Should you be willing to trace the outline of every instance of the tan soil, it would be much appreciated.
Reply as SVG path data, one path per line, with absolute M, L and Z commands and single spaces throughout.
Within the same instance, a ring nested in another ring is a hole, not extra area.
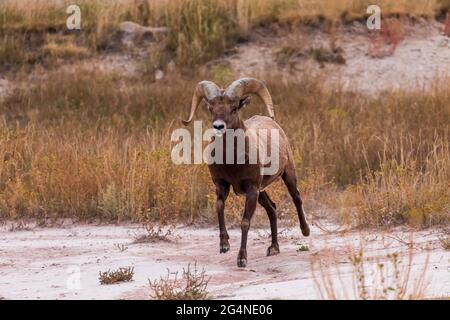
M 5 225 L 0 233 L 0 297 L 6 299 L 147 299 L 149 294 L 148 279 L 156 279 L 166 274 L 169 268 L 171 272 L 180 271 L 190 263 L 197 261 L 198 268 L 205 268 L 211 279 L 208 288 L 212 298 L 243 299 L 313 299 L 320 298 L 320 292 L 316 289 L 311 269 L 311 259 L 332 259 L 337 264 L 328 271 L 335 284 L 339 297 L 353 298 L 352 283 L 352 267 L 348 259 L 349 252 L 357 251 L 362 238 L 366 242 L 365 253 L 367 258 L 384 257 L 387 252 L 398 252 L 404 264 L 408 261 L 408 244 L 410 236 L 407 230 L 400 229 L 387 233 L 369 231 L 363 234 L 357 232 L 325 233 L 313 225 L 311 238 L 303 238 L 297 228 L 282 230 L 280 238 L 280 255 L 266 257 L 266 249 L 270 242 L 267 229 L 252 229 L 249 235 L 248 252 L 248 266 L 244 269 L 237 268 L 236 259 L 241 232 L 235 229 L 230 231 L 231 251 L 226 254 L 219 254 L 218 230 L 209 228 L 178 227 L 171 242 L 161 242 L 133 244 L 135 238 L 144 232 L 136 225 L 116 226 L 71 225 L 63 228 L 33 228 L 29 230 L 9 231 Z M 450 293 L 450 253 L 441 248 L 436 231 L 421 231 L 414 235 L 414 258 L 412 263 L 411 280 L 421 277 L 424 271 L 428 285 L 425 297 L 448 297 Z M 98 283 L 98 272 L 132 265 L 135 270 L 134 282 L 103 286 Z M 71 291 L 67 286 L 69 267 L 80 267 L 81 275 L 81 289 Z M 309 245 L 309 251 L 297 252 L 299 244 Z M 125 250 L 120 250 L 117 244 L 122 245 Z M 376 263 L 373 259 L 368 269 Z M 431 261 L 426 264 L 427 256 Z M 337 278 L 339 270 L 341 279 Z

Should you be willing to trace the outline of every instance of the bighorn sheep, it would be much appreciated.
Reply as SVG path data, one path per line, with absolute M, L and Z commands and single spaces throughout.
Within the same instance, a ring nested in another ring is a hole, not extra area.
M 197 108 L 203 99 L 212 115 L 213 127 L 215 131 L 223 134 L 223 139 L 227 139 L 228 129 L 241 129 L 245 131 L 252 129 L 278 130 L 279 136 L 279 163 L 278 170 L 275 174 L 267 175 L 260 175 L 262 163 L 251 164 L 247 162 L 243 164 L 222 164 L 214 163 L 209 165 L 210 174 L 215 185 L 217 198 L 216 209 L 218 215 L 220 234 L 220 253 L 225 253 L 230 250 L 229 237 L 225 226 L 224 207 L 231 185 L 236 194 L 242 194 L 246 195 L 245 208 L 241 224 L 242 235 L 240 249 L 237 259 L 237 267 L 245 267 L 247 263 L 247 254 L 246 250 L 248 233 L 251 219 L 254 213 L 257 202 L 266 210 L 270 221 L 272 242 L 267 251 L 268 256 L 280 253 L 277 238 L 277 225 L 276 206 L 269 197 L 265 188 L 281 176 L 293 200 L 298 214 L 302 234 L 307 237 L 310 232 L 305 216 L 299 191 L 297 187 L 297 177 L 291 149 L 287 138 L 283 130 L 274 120 L 274 112 L 272 98 L 264 83 L 254 78 L 242 78 L 235 81 L 225 90 L 219 88 L 215 83 L 208 81 L 199 82 L 193 94 L 190 113 L 188 120 L 183 120 L 183 124 L 187 125 L 192 121 Z M 256 115 L 245 121 L 240 120 L 238 111 L 250 102 L 250 94 L 255 94 L 260 97 L 265 104 L 270 117 Z M 271 135 L 265 141 L 270 143 Z

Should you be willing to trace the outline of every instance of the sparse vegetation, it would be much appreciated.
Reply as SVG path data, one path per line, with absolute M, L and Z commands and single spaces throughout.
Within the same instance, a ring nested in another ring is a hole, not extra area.
M 140 236 L 135 239 L 133 243 L 138 243 L 159 242 L 159 241 L 172 242 L 171 238 L 173 235 L 174 225 L 167 226 L 163 226 L 160 222 L 153 222 L 150 220 L 145 220 L 145 218 L 142 222 L 144 227 L 146 231 L 146 234 Z
M 312 48 L 308 50 L 308 55 L 309 55 L 314 59 L 323 67 L 325 63 L 345 64 L 346 62 L 345 58 L 343 57 L 342 52 L 338 47 L 334 50 L 329 50 L 325 48 L 321 47 L 318 48 Z
M 297 243 L 297 247 L 296 251 L 299 252 L 303 252 L 308 251 L 310 250 L 308 245 L 303 244 L 299 243 Z
M 208 298 L 207 286 L 210 278 L 206 274 L 205 268 L 201 271 L 197 271 L 197 263 L 194 263 L 193 269 L 190 264 L 184 270 L 183 268 L 182 276 L 178 278 L 178 272 L 172 273 L 168 270 L 166 277 L 161 277 L 159 280 L 149 281 L 150 291 L 151 289 L 150 297 L 151 299 L 160 300 L 203 300 Z
M 128 249 L 128 245 L 127 247 L 126 245 L 122 243 L 122 244 L 117 243 L 116 245 L 115 243 L 115 247 L 121 252 L 123 252 L 127 250 Z
M 99 272 L 99 280 L 100 284 L 105 285 L 116 284 L 116 283 L 133 281 L 132 280 L 134 275 L 134 268 L 132 267 L 120 267 L 120 268 L 114 271 Z
M 275 58 L 278 63 L 283 65 L 291 63 L 293 59 L 296 59 L 301 57 L 314 59 L 321 67 L 324 67 L 325 63 L 343 64 L 347 63 L 340 48 L 336 48 L 332 50 L 328 48 L 323 47 L 311 48 L 305 50 L 303 45 L 287 45 L 282 47 L 275 52 Z
M 423 270 L 413 278 L 411 270 L 413 263 L 414 255 L 414 251 L 410 248 L 407 254 L 407 261 L 403 264 L 401 255 L 397 252 L 393 252 L 387 253 L 384 257 L 370 258 L 365 257 L 364 246 L 356 251 L 352 250 L 348 256 L 348 260 L 351 265 L 351 269 L 350 274 L 345 274 L 339 267 L 337 263 L 324 256 L 313 256 L 311 264 L 313 276 L 316 288 L 322 299 L 331 299 L 382 300 L 397 300 L 422 299 L 426 298 L 428 257 L 423 266 Z M 353 292 L 349 292 L 349 287 L 353 287 Z M 331 273 L 338 274 L 332 276 Z
M 441 245 L 444 250 L 449 250 L 450 252 L 450 230 L 444 230 L 440 236 L 439 235 L 439 240 Z

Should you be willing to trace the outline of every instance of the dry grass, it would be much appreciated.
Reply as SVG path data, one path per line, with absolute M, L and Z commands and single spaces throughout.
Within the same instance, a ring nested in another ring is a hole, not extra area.
M 110 221 L 132 220 L 153 226 L 158 223 L 165 225 L 178 221 L 215 221 L 215 194 L 206 166 L 175 166 L 170 159 L 170 132 L 180 126 L 179 119 L 186 114 L 192 91 L 197 81 L 208 78 L 224 85 L 235 78 L 230 69 L 217 65 L 208 72 L 179 72 L 167 70 L 164 81 L 152 82 L 145 77 L 133 78 L 81 69 L 70 73 L 46 69 L 46 78 L 34 87 L 19 89 L 0 103 L 0 218 L 52 220 L 68 217 L 84 220 L 100 219 Z M 394 92 L 373 99 L 337 89 L 331 92 L 324 89 L 320 78 L 289 83 L 267 76 L 267 84 L 279 108 L 276 117 L 291 139 L 305 202 L 313 197 L 338 210 L 342 222 L 362 226 L 382 226 L 406 223 L 419 228 L 449 222 L 450 140 L 450 90 L 446 87 L 408 93 Z M 252 26 L 271 22 L 288 23 L 310 20 L 319 15 L 331 20 L 360 18 L 364 14 L 367 1 L 265 1 L 259 0 L 211 1 L 203 0 L 141 1 L 122 0 L 111 3 L 99 1 L 79 1 L 82 11 L 82 31 L 74 34 L 64 30 L 66 14 L 60 2 L 40 2 L 26 0 L 1 2 L 0 8 L 0 69 L 14 69 L 39 63 L 51 67 L 58 61 L 85 58 L 105 50 L 116 50 L 116 26 L 122 20 L 132 20 L 145 25 L 168 26 L 171 32 L 149 59 L 148 66 L 162 68 L 172 60 L 186 67 L 212 59 L 241 37 L 245 37 Z M 447 1 L 421 3 L 406 1 L 382 1 L 383 12 L 429 16 L 450 6 Z M 307 50 L 296 37 L 279 55 L 285 61 L 296 55 L 309 55 L 321 62 L 342 62 L 332 42 L 329 49 Z M 285 205 L 286 193 L 282 184 L 276 184 L 269 191 L 280 212 L 295 216 L 291 203 Z M 231 223 L 240 217 L 243 204 L 242 198 L 229 197 L 226 208 Z M 244 111 L 244 117 L 265 111 L 258 103 Z M 394 44 L 401 40 L 393 31 L 386 33 L 387 41 Z M 160 234 L 151 228 L 149 238 L 160 238 Z M 207 120 L 206 112 L 200 111 L 199 118 Z M 335 24 L 331 22 L 329 32 L 334 33 Z
M 173 231 L 174 233 L 174 225 L 167 226 L 163 227 L 161 222 L 157 221 L 156 223 L 153 219 L 143 219 L 142 223 L 146 232 L 145 234 L 138 237 L 134 240 L 134 243 L 139 243 L 160 242 L 162 241 L 167 242 L 171 242 L 174 236 Z
M 317 291 L 322 299 L 331 300 L 341 299 L 372 300 L 416 300 L 426 298 L 427 280 L 427 271 L 429 260 L 428 255 L 422 269 L 418 275 L 413 275 L 412 269 L 414 258 L 414 252 L 411 247 L 406 256 L 406 261 L 403 263 L 401 255 L 397 252 L 393 252 L 387 253 L 383 256 L 373 257 L 369 258 L 365 256 L 365 246 L 363 243 L 358 250 L 350 250 L 348 257 L 348 261 L 352 267 L 349 273 L 344 272 L 339 266 L 340 262 L 334 261 L 328 256 L 317 255 L 312 257 L 311 264 L 314 282 Z M 349 292 L 352 287 L 353 292 Z
M 120 252 L 126 252 L 124 251 L 128 250 L 128 246 L 124 245 L 126 244 L 120 243 L 116 243 L 115 246 Z
M 216 221 L 214 189 L 205 165 L 173 165 L 170 156 L 170 132 L 180 126 L 179 120 L 186 112 L 192 89 L 200 78 L 186 78 L 175 73 L 162 82 L 147 83 L 94 71 L 73 73 L 49 72 L 47 80 L 32 88 L 20 89 L 0 103 L 0 142 L 0 217 L 13 219 L 34 218 L 45 220 L 69 217 L 84 220 L 100 219 L 108 221 L 130 220 L 141 222 L 169 224 L 175 221 Z M 286 131 L 292 143 L 300 178 L 300 187 L 306 198 L 316 197 L 325 204 L 337 208 L 342 221 L 352 224 L 368 226 L 392 225 L 406 223 L 420 228 L 449 222 L 450 140 L 450 93 L 447 88 L 426 92 L 385 94 L 382 98 L 370 98 L 340 91 L 328 92 L 315 80 L 286 84 L 273 78 L 267 82 L 278 107 L 277 119 Z M 283 185 L 279 183 L 268 190 L 282 213 L 286 211 L 295 216 Z M 226 206 L 230 222 L 240 217 L 243 199 L 230 196 Z M 256 113 L 265 114 L 259 102 L 244 111 L 244 118 Z M 199 118 L 208 121 L 207 113 L 200 109 Z M 199 75 L 216 80 L 213 75 Z
M 0 60 L 4 62 L 1 68 L 6 69 L 24 67 L 38 63 L 46 63 L 50 55 L 45 39 L 47 34 L 60 35 L 74 35 L 73 43 L 66 48 L 55 49 L 59 54 L 76 51 L 80 57 L 78 46 L 91 49 L 91 53 L 118 49 L 117 41 L 117 25 L 124 20 L 130 20 L 144 25 L 165 26 L 170 29 L 168 40 L 162 55 L 165 60 L 173 58 L 180 66 L 193 66 L 216 57 L 240 38 L 245 38 L 252 26 L 276 22 L 285 24 L 290 23 L 318 21 L 322 18 L 334 21 L 358 19 L 366 16 L 366 8 L 371 3 L 365 0 L 320 1 L 302 0 L 231 0 L 170 0 L 151 1 L 147 0 L 125 0 L 115 1 L 83 0 L 77 1 L 82 13 L 82 31 L 73 33 L 67 30 L 65 25 L 67 16 L 65 9 L 71 1 L 45 1 L 27 0 L 13 1 L 7 0 L 0 3 Z M 449 2 L 436 0 L 422 2 L 382 0 L 376 2 L 382 7 L 383 15 L 397 14 L 415 16 L 433 16 L 438 12 L 450 7 Z
M 297 248 L 296 251 L 299 252 L 305 252 L 310 250 L 308 245 L 302 244 L 297 244 Z
M 170 161 L 170 131 L 173 126 L 169 119 L 177 113 L 167 108 L 173 96 L 168 93 L 170 87 L 149 89 L 147 85 L 130 86 L 117 91 L 109 88 L 120 86 L 121 81 L 113 76 L 92 73 L 76 75 L 57 73 L 50 76 L 47 82 L 29 91 L 30 95 L 26 98 L 23 91 L 7 99 L 1 105 L 3 120 L 1 127 L 1 150 L 3 161 L 0 169 L 2 196 L 0 202 L 2 217 L 6 214 L 12 218 L 21 216 L 54 218 L 68 216 L 84 218 L 100 217 L 104 219 L 151 219 L 155 217 L 161 221 L 164 217 L 176 219 L 180 213 L 187 218 L 199 213 L 199 209 L 207 207 L 209 187 L 206 182 L 207 174 L 200 166 L 175 166 Z M 189 172 L 189 182 L 179 178 Z M 186 193 L 186 182 L 190 183 L 192 189 Z M 13 112 L 18 104 L 23 107 Z
M 132 267 L 121 268 L 123 267 L 120 268 L 114 271 L 99 272 L 99 280 L 100 284 L 105 285 L 116 284 L 116 283 L 132 281 L 134 273 L 134 268 Z
M 276 62 L 281 65 L 290 65 L 292 68 L 298 58 L 309 58 L 314 59 L 322 68 L 326 63 L 345 64 L 346 61 L 342 54 L 342 49 L 333 45 L 331 42 L 329 46 L 320 46 L 307 48 L 305 44 L 307 40 L 301 38 L 299 34 L 295 34 L 294 36 L 288 36 L 287 42 L 275 51 L 274 57 Z
M 197 265 L 195 262 L 193 269 L 190 264 L 183 270 L 181 278 L 178 277 L 178 272 L 172 273 L 168 270 L 167 277 L 161 277 L 159 280 L 149 281 L 149 285 L 151 290 L 150 297 L 151 299 L 160 300 L 203 300 L 208 298 L 207 286 L 210 278 L 205 274 L 206 270 L 198 271 L 197 269 Z
M 450 252 L 450 230 L 447 229 L 446 231 L 445 229 L 439 237 L 439 240 L 441 245 L 444 250 L 449 250 Z
M 417 227 L 443 224 L 449 220 L 449 187 L 448 182 L 450 177 L 449 173 L 450 153 L 448 141 L 436 141 L 435 149 L 428 154 L 422 167 L 417 167 L 419 162 L 417 158 L 405 159 L 400 163 L 395 160 L 383 162 L 380 169 L 369 173 L 356 185 L 348 188 L 343 194 L 340 200 L 343 206 L 342 215 L 343 220 L 349 222 L 353 221 L 358 225 L 365 225 L 378 226 L 404 224 Z
M 74 42 L 73 37 L 52 37 L 48 36 L 46 42 L 43 47 L 43 52 L 47 55 L 48 59 L 60 59 L 66 60 L 75 59 L 79 59 L 87 57 L 90 55 L 89 49 L 85 47 L 76 45 Z M 55 61 L 51 60 L 53 64 Z
M 450 236 L 446 235 L 448 236 L 444 236 L 439 239 L 441 244 L 442 248 L 446 250 L 450 250 Z

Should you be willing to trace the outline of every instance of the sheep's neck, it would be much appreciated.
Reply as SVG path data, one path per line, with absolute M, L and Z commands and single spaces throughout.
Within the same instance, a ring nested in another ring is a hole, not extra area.
M 247 128 L 246 127 L 244 123 L 245 122 L 240 119 L 239 120 L 236 126 L 229 127 L 228 129 L 236 130 L 241 129 L 241 130 L 246 131 Z

